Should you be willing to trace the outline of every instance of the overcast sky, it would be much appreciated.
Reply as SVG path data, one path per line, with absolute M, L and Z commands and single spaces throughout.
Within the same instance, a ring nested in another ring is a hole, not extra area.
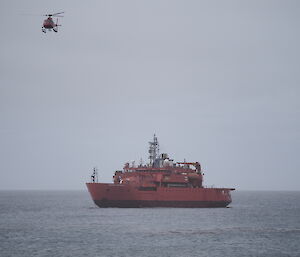
M 199 161 L 205 170 L 205 185 L 235 187 L 240 190 L 300 190 L 300 57 L 299 44 L 300 1 L 252 0 L 247 1 L 153 0 L 100 0 L 90 1 L 40 0 L 32 1 L 0 0 L 0 189 L 84 189 L 94 166 L 99 167 L 100 181 L 111 182 L 114 170 L 123 168 L 124 162 L 148 158 L 148 143 L 156 132 L 162 152 L 166 152 L 177 161 Z M 41 27 L 44 16 L 28 16 L 20 14 L 42 14 L 65 11 L 65 17 L 58 20 L 62 25 L 57 33 L 42 34 Z

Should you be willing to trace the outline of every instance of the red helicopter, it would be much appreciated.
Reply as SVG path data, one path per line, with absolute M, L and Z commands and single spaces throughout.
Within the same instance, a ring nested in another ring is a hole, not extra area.
M 48 14 L 42 16 L 48 16 L 48 18 L 44 20 L 42 28 L 42 32 L 46 33 L 47 30 L 51 31 L 52 29 L 54 32 L 58 32 L 58 26 L 62 26 L 58 24 L 58 19 L 56 20 L 56 24 L 53 20 L 52 17 L 65 17 L 60 15 L 61 14 L 65 13 L 63 12 L 58 12 L 60 13 Z

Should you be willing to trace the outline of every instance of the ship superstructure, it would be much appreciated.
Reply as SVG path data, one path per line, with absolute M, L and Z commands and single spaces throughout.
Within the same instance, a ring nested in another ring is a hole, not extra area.
M 87 183 L 88 189 L 96 205 L 100 207 L 226 207 L 231 201 L 230 191 L 235 190 L 232 188 L 207 188 L 203 186 L 203 175 L 200 162 L 175 162 L 165 153 L 159 154 L 159 145 L 157 137 L 154 135 L 153 141 L 149 142 L 149 163 L 144 165 L 141 163 L 135 166 L 135 162 L 125 164 L 122 170 L 117 170 L 113 177 L 113 183 L 97 183 L 95 180 L 95 172 L 93 173 L 91 183 Z

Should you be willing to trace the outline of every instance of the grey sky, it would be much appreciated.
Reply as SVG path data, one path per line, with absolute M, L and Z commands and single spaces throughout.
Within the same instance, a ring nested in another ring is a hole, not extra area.
M 156 132 L 161 145 L 161 151 L 166 152 L 176 160 L 200 161 L 205 171 L 205 184 L 257 190 L 299 190 L 300 111 L 299 94 L 300 70 L 299 33 L 300 1 L 236 1 L 162 0 L 40 1 L 29 1 L 0 0 L 0 189 L 83 189 L 93 167 L 98 165 L 101 181 L 110 182 L 114 171 L 122 168 L 124 163 L 131 160 L 147 159 L 148 142 Z M 18 15 L 22 13 L 40 14 L 65 10 L 65 17 L 59 20 L 62 25 L 58 34 L 41 32 L 43 17 Z

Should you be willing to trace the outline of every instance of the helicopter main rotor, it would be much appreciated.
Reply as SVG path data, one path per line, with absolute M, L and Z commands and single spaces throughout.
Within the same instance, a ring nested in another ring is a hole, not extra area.
M 42 16 L 55 17 L 65 17 L 59 14 L 63 14 L 65 12 L 60 12 L 58 13 L 50 14 L 46 14 Z

